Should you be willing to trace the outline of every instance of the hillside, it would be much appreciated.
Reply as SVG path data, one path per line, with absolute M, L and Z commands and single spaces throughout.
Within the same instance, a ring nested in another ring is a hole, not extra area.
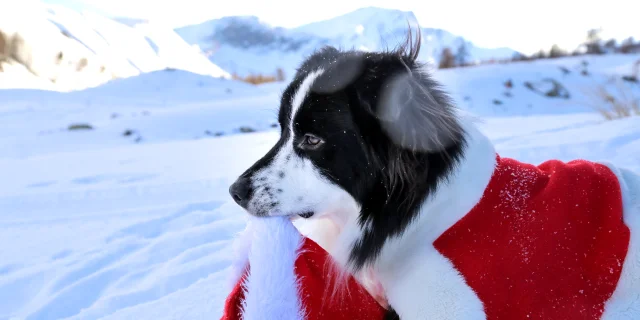
M 47 150 L 76 150 L 80 148 L 102 148 L 108 145 L 141 144 L 190 139 L 213 138 L 217 136 L 269 130 L 275 125 L 280 93 L 287 82 L 282 82 L 255 86 L 236 81 L 214 78 L 180 70 L 162 70 L 124 79 L 119 79 L 98 87 L 69 93 L 50 92 L 38 90 L 0 90 L 0 145 L 0 155 L 27 156 Z M 598 93 L 603 89 L 617 99 L 640 99 L 640 85 L 621 79 L 632 74 L 634 64 L 640 59 L 640 55 L 613 54 L 604 56 L 586 56 L 450 69 L 433 70 L 434 77 L 441 81 L 460 107 L 480 117 L 501 117 L 541 115 L 568 115 L 578 113 L 594 113 L 597 107 L 611 107 Z M 93 130 L 69 131 L 68 127 L 74 124 L 90 124 Z M 28 117 L 30 126 L 22 125 Z
M 148 72 L 166 69 L 178 69 L 209 76 L 230 78 L 230 75 L 211 62 L 202 54 L 189 45 L 172 30 L 161 25 L 143 21 L 128 24 L 124 21 L 120 22 L 86 11 L 82 12 L 56 5 L 45 5 L 39 2 L 25 1 L 9 6 L 5 6 L 0 14 L 0 43 L 5 43 L 0 50 L 0 88 L 13 87 L 34 87 L 62 91 L 75 90 L 99 85 L 113 79 L 130 77 Z M 16 85 L 15 79 L 23 79 L 24 85 Z
M 200 24 L 180 28 L 175 31 L 189 43 L 198 47 L 209 54 L 210 60 L 227 71 L 241 75 L 256 74 L 275 74 L 277 68 L 282 68 L 286 75 L 291 75 L 304 56 L 324 45 L 331 45 L 343 48 L 368 51 L 378 50 L 394 46 L 406 36 L 408 22 L 415 24 L 416 19 L 412 12 L 368 7 L 328 20 L 317 22 L 291 29 L 271 26 L 252 16 L 230 17 L 207 21 Z M 423 48 L 420 58 L 424 61 L 437 62 L 444 47 L 450 47 L 454 52 L 464 43 L 468 54 L 467 61 L 482 60 L 511 57 L 515 52 L 507 48 L 481 48 L 464 38 L 440 29 L 422 28 Z

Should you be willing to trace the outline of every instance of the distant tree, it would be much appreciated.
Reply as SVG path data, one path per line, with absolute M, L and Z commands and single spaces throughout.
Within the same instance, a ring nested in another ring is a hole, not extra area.
M 60 51 L 56 56 L 56 64 L 60 65 L 63 61 L 64 57 L 64 55 L 62 51 Z
M 515 52 L 512 57 L 511 60 L 512 61 L 525 61 L 530 60 L 530 58 L 523 54 L 519 52 Z
M 612 38 L 604 43 L 604 47 L 606 48 L 608 53 L 615 52 L 617 49 L 617 45 L 616 40 Z
M 232 76 L 233 79 L 257 85 L 265 83 L 275 82 L 277 81 L 275 76 L 267 76 L 260 74 L 251 74 L 244 76 L 239 75 L 233 71 Z
M 459 66 L 464 66 L 468 64 L 467 59 L 469 55 L 469 53 L 466 45 L 464 41 L 463 40 L 457 50 L 455 57 L 455 63 Z
M 601 36 L 600 38 L 601 29 L 590 29 L 587 33 L 587 39 L 585 43 L 587 54 L 602 54 L 605 52 L 604 51 L 601 44 Z
M 0 33 L 0 58 L 1 58 L 5 55 L 7 50 L 6 49 L 8 45 L 8 41 L 9 42 L 7 38 L 1 30 Z
M 633 37 L 629 37 L 622 42 L 619 48 L 619 52 L 624 53 L 630 53 L 633 51 L 634 45 L 634 39 Z
M 86 57 L 82 57 L 78 62 L 76 66 L 76 71 L 81 71 L 86 67 L 87 67 L 89 62 L 87 58 Z
M 285 79 L 285 74 L 282 68 L 277 68 L 276 73 L 276 81 L 281 82 L 283 82 Z
M 24 65 L 27 69 L 33 73 L 35 73 L 33 69 L 32 53 L 25 45 L 25 41 L 23 37 L 19 34 L 14 34 L 9 43 L 6 44 L 5 51 L 6 56 Z
M 439 62 L 439 67 L 440 69 L 453 68 L 455 67 L 455 57 L 453 54 L 451 49 L 447 47 L 445 47 L 442 51 L 441 56 Z
M 549 54 L 549 58 L 555 58 L 562 57 L 567 55 L 567 52 L 562 49 L 556 44 L 554 44 L 550 50 Z
M 542 48 L 538 53 L 536 53 L 531 57 L 535 60 L 540 59 L 546 59 L 548 57 L 546 53 Z

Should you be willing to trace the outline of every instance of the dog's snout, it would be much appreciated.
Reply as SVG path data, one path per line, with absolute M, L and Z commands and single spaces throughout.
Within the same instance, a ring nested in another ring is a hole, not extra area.
M 240 177 L 229 187 L 229 192 L 232 197 L 237 204 L 246 209 L 250 199 L 252 189 L 251 188 L 251 180 L 245 177 Z

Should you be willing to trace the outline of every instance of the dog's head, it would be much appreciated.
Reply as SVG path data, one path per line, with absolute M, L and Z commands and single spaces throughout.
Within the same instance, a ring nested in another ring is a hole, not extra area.
M 394 51 L 374 52 L 341 51 L 328 46 L 308 57 L 282 95 L 279 112 L 280 138 L 272 149 L 239 177 L 230 188 L 230 193 L 237 203 L 255 216 L 286 215 L 297 215 L 307 218 L 328 213 L 357 212 L 364 233 L 371 231 L 358 245 L 363 250 L 368 246 L 379 247 L 388 236 L 400 233 L 413 218 L 420 204 L 451 168 L 462 151 L 464 141 L 463 134 L 449 99 L 417 60 L 420 43 L 409 36 L 405 44 Z M 354 259 L 364 263 L 368 257 Z M 366 248 L 375 251 L 380 248 Z

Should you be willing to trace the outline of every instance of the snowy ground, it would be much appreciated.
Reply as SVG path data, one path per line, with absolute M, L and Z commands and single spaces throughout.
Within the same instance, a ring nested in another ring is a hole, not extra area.
M 214 79 L 178 71 L 159 71 L 81 92 L 61 93 L 26 90 L 0 90 L 0 286 L 0 319 L 218 319 L 225 294 L 225 276 L 230 260 L 229 240 L 244 227 L 243 213 L 228 197 L 227 188 L 237 175 L 268 150 L 277 139 L 277 131 L 271 128 L 282 85 L 276 84 L 257 88 L 225 80 Z M 640 172 L 640 117 L 609 121 L 574 104 L 567 104 L 529 92 L 521 83 L 551 76 L 562 79 L 556 64 L 565 63 L 569 68 L 578 62 L 573 58 L 542 63 L 474 68 L 442 72 L 437 75 L 466 107 L 482 116 L 480 126 L 492 139 L 501 155 L 535 163 L 551 158 L 607 160 Z M 599 71 L 622 74 L 636 57 L 613 57 L 595 61 Z M 502 84 L 509 77 L 514 83 L 512 97 L 503 96 Z M 585 80 L 571 73 L 576 79 L 563 81 L 571 92 Z M 94 130 L 66 130 L 73 123 L 89 123 Z M 247 127 L 260 132 L 238 134 L 240 127 Z M 499 98 L 505 102 L 497 108 L 492 101 Z

